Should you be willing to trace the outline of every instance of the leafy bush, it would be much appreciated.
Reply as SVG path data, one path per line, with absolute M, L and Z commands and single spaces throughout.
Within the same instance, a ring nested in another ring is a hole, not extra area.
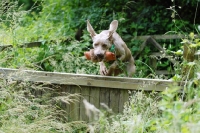
M 100 2 L 84 0 L 85 1 L 71 1 L 59 0 L 55 1 L 51 0 L 47 0 L 42 2 L 38 2 L 31 8 L 27 1 L 28 11 L 24 11 L 22 7 L 18 8 L 18 2 L 12 3 L 7 0 L 3 3 L 9 2 L 8 10 L 5 12 L 1 12 L 2 16 L 1 27 L 1 44 L 11 44 L 15 46 L 15 48 L 9 51 L 5 50 L 3 54 L 4 56 L 7 51 L 12 56 L 10 60 L 3 60 L 3 67 L 12 67 L 17 68 L 21 67 L 47 71 L 76 72 L 96 74 L 98 73 L 98 68 L 96 64 L 89 63 L 82 58 L 83 54 L 83 51 L 87 51 L 91 46 L 91 40 L 88 33 L 86 31 L 86 19 L 90 19 L 91 23 L 93 24 L 96 31 L 107 29 L 110 22 L 114 19 L 119 20 L 119 26 L 118 31 L 134 55 L 140 48 L 142 42 L 135 40 L 135 36 L 142 35 L 172 33 L 181 33 L 188 32 L 188 29 L 192 30 L 191 23 L 187 20 L 181 20 L 182 15 L 178 17 L 181 9 L 171 5 L 175 4 L 170 2 L 157 1 L 157 4 L 152 0 L 138 2 L 128 1 L 110 1 Z M 142 52 L 140 57 L 136 58 L 137 72 L 134 77 L 155 77 L 154 71 L 149 65 L 150 60 L 149 53 L 155 51 L 155 48 L 147 47 Z M 33 42 L 38 41 L 43 42 L 42 50 L 35 48 L 27 50 L 19 48 L 19 45 L 29 42 Z M 177 50 L 182 45 L 177 41 L 173 41 L 160 42 L 168 50 Z M 168 61 L 158 63 L 158 66 L 164 69 L 170 70 L 174 68 Z M 83 33 L 82 39 L 80 42 L 76 41 L 74 37 L 77 33 L 77 30 Z M 63 61 L 64 56 L 72 60 L 67 63 Z M 195 2 L 193 1 L 189 1 L 190 6 L 195 7 Z M 25 59 L 21 59 L 23 55 L 26 55 Z M 1 9 L 6 8 L 4 3 Z M 27 55 L 28 54 L 28 50 L 33 55 Z M 8 62 L 13 60 L 14 64 L 10 63 Z M 34 9 L 39 8 L 39 12 Z M 80 63 L 84 67 L 80 68 Z M 32 4 L 32 0 L 28 2 Z M 182 2 L 178 3 L 182 6 Z M 74 65 L 70 64 L 71 61 Z M 172 19 L 168 19 L 171 17 L 172 15 Z M 24 65 L 23 62 L 27 62 Z

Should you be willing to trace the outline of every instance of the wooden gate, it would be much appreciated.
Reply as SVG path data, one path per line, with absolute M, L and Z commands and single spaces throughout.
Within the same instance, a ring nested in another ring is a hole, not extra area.
M 173 81 L 156 79 L 134 78 L 119 77 L 103 76 L 97 75 L 75 74 L 66 73 L 50 72 L 37 71 L 27 70 L 12 69 L 6 68 L 0 68 L 0 72 L 1 78 L 3 78 L 20 81 L 24 81 L 40 83 L 44 83 L 52 85 L 52 89 L 59 93 L 64 92 L 73 94 L 77 93 L 81 95 L 78 102 L 67 104 L 61 103 L 62 108 L 68 112 L 70 120 L 82 120 L 87 121 L 89 120 L 85 113 L 85 108 L 83 103 L 83 99 L 85 99 L 96 107 L 96 108 L 100 109 L 102 108 L 101 103 L 105 103 L 114 113 L 122 113 L 125 101 L 128 101 L 129 95 L 129 91 L 133 90 L 158 91 L 162 91 L 175 84 Z M 34 95 L 44 95 L 45 92 L 38 92 Z M 59 88 L 54 87 L 54 85 L 59 86 Z M 180 83 L 177 85 L 182 86 Z

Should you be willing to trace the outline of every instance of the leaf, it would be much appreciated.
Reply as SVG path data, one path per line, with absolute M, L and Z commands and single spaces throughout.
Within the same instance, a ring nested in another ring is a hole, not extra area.
M 192 31 L 189 35 L 190 38 L 193 39 L 194 39 L 194 33 Z
M 181 50 L 179 50 L 174 53 L 177 55 L 183 55 L 183 51 Z
M 189 43 L 189 40 L 187 39 L 183 39 L 181 43 L 186 44 L 184 43 Z
M 190 132 L 187 126 L 185 125 L 181 127 L 181 133 L 190 133 Z
M 199 45 L 193 43 L 193 44 L 188 45 L 192 48 L 195 48 Z
M 188 62 L 187 65 L 192 67 L 193 66 L 197 63 L 193 62 Z

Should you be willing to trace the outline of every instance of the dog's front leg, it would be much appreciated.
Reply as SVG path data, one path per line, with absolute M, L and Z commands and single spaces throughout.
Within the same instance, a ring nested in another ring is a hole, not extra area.
M 106 76 L 110 76 L 114 75 L 114 72 L 118 65 L 118 62 L 116 61 L 114 61 L 109 68 L 108 73 L 107 71 Z
M 107 75 L 108 71 L 106 67 L 104 62 L 102 61 L 99 63 L 100 67 L 100 74 L 103 75 Z
M 106 75 L 108 76 L 112 76 L 112 75 L 116 76 L 117 75 L 124 70 L 119 70 L 122 68 L 119 68 L 120 61 L 121 62 L 125 59 L 126 55 L 125 57 L 125 51 L 123 51 L 121 55 L 118 59 L 119 60 L 114 61 L 109 68 L 109 69 Z

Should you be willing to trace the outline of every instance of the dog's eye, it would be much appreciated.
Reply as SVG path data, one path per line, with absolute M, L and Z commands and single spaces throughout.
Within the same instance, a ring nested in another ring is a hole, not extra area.
M 97 43 L 93 45 L 96 46 L 94 47 L 98 46 L 98 43 Z
M 105 48 L 108 46 L 105 44 L 103 44 L 102 47 Z

